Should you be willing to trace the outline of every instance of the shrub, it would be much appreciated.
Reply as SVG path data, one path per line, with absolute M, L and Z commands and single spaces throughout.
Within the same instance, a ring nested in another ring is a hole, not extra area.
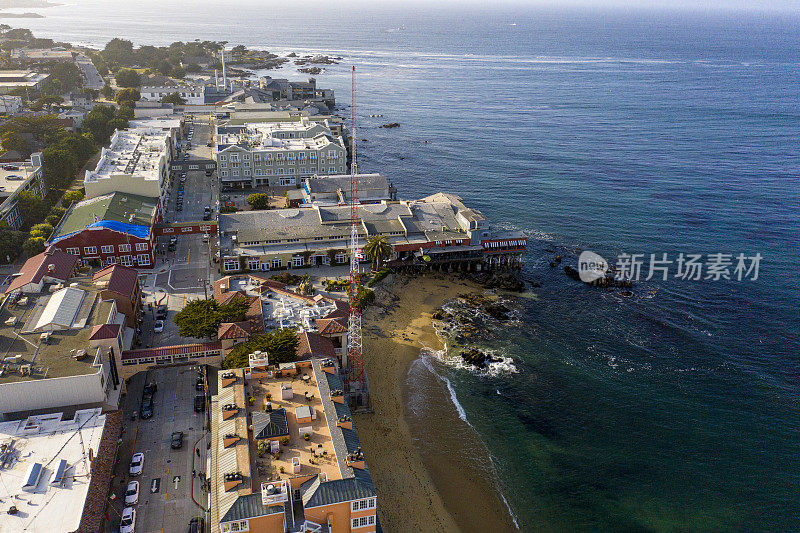
M 270 279 L 283 283 L 287 285 L 296 285 L 300 283 L 306 279 L 306 277 L 293 274 L 286 272 L 281 274 L 277 274 L 270 277 Z
M 348 291 L 350 284 L 350 280 L 325 280 L 326 290 L 330 292 L 339 291 Z
M 368 287 L 372 287 L 387 277 L 390 272 L 388 269 L 383 269 L 376 273 L 375 275 L 367 284 Z
M 224 214 L 234 213 L 238 211 L 239 211 L 239 209 L 233 206 L 223 206 L 219 209 L 219 213 Z
M 305 441 L 307 441 L 311 438 L 310 437 L 309 433 L 304 433 L 303 437 Z
M 284 446 L 286 446 L 289 444 L 290 440 L 291 439 L 287 436 L 285 436 L 280 439 L 280 443 Z

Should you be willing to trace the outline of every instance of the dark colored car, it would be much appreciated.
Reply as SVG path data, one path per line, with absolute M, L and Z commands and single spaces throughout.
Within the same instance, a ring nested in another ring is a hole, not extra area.
M 196 384 L 196 391 L 199 392 L 204 392 L 204 385 L 202 381 L 198 381 Z
M 180 449 L 183 444 L 183 439 L 184 435 L 182 431 L 177 431 L 172 433 L 171 440 L 171 449 Z
M 195 397 L 194 402 L 194 408 L 195 412 L 200 412 L 204 411 L 205 407 L 205 400 L 204 396 L 200 395 L 199 395 Z
M 190 520 L 188 527 L 187 533 L 203 533 L 204 529 L 204 517 L 196 517 Z
M 167 317 L 167 312 L 168 314 L 167 307 L 164 305 L 159 305 L 155 313 L 155 316 L 156 320 L 165 320 Z
M 143 390 L 143 394 L 148 394 L 152 396 L 157 390 L 157 384 L 152 382 L 147 384 L 146 384 Z
M 143 398 L 140 411 L 140 417 L 143 419 L 148 419 L 152 417 L 153 413 L 153 403 L 152 396 L 148 396 Z

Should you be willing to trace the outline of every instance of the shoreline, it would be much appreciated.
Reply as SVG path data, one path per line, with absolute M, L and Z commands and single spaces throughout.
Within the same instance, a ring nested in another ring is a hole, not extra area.
M 371 391 L 374 413 L 355 415 L 355 422 L 381 502 L 379 509 L 381 524 L 388 531 L 485 531 L 488 525 L 495 531 L 516 531 L 511 514 L 495 479 L 491 459 L 477 432 L 461 417 L 446 382 L 435 372 L 429 373 L 421 352 L 423 348 L 437 350 L 443 347 L 432 325 L 431 313 L 446 300 L 466 292 L 484 291 L 478 285 L 455 278 L 429 275 L 412 278 L 392 275 L 376 288 L 376 305 L 366 308 L 364 319 L 364 338 L 365 368 Z M 435 409 L 429 416 L 415 416 L 413 402 Z M 415 388 L 412 380 L 418 377 L 425 381 Z

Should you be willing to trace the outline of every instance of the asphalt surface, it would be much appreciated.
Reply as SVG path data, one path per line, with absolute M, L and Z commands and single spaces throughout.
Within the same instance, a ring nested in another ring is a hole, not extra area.
M 100 75 L 96 68 L 89 58 L 81 54 L 76 57 L 76 64 L 82 72 L 84 79 L 84 87 L 91 89 L 100 90 L 104 87 L 105 83 L 104 79 Z
M 198 476 L 205 473 L 206 458 L 205 413 L 195 413 L 193 408 L 198 367 L 194 365 L 157 368 L 135 375 L 129 384 L 128 393 L 123 403 L 125 429 L 119 451 L 111 493 L 117 497 L 109 502 L 109 516 L 106 531 L 117 531 L 121 513 L 124 506 L 124 492 L 130 479 L 137 479 L 140 484 L 139 502 L 136 506 L 135 532 L 139 533 L 184 532 L 191 518 L 204 515 L 204 510 L 193 501 L 192 496 L 203 506 L 207 506 L 207 495 Z M 154 413 L 152 418 L 143 421 L 137 416 L 145 382 L 157 384 L 158 389 L 154 397 Z M 142 474 L 133 478 L 128 474 L 131 455 L 142 451 L 145 457 Z M 184 431 L 183 447 L 176 450 L 171 449 L 171 434 L 175 431 Z M 137 410 L 136 421 L 131 420 L 131 414 Z

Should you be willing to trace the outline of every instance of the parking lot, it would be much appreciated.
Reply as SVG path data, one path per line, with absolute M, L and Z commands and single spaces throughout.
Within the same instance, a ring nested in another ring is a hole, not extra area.
M 123 406 L 126 425 L 111 493 L 117 497 L 110 502 L 109 515 L 111 519 L 108 531 L 116 531 L 124 505 L 124 493 L 129 481 L 134 478 L 140 482 L 139 501 L 137 505 L 135 531 L 139 533 L 184 532 L 191 518 L 205 515 L 198 502 L 207 508 L 207 494 L 201 481 L 206 469 L 205 412 L 196 413 L 193 405 L 199 366 L 193 365 L 156 368 L 132 377 Z M 155 383 L 157 387 L 152 418 L 143 420 L 138 415 L 144 383 Z M 144 463 L 141 475 L 132 478 L 129 474 L 130 457 L 137 452 L 144 453 Z M 185 434 L 181 449 L 171 449 L 171 436 L 174 431 L 181 431 Z M 130 418 L 136 410 L 137 416 L 135 422 Z

